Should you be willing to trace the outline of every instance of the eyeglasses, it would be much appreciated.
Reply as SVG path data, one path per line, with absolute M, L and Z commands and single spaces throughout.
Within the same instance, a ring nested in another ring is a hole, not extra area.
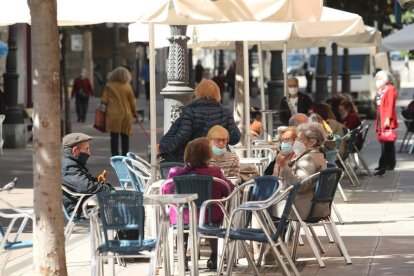
M 281 137 L 280 142 L 294 142 L 294 139 L 290 138 L 282 138 Z
M 210 140 L 212 140 L 216 143 L 220 143 L 227 144 L 228 140 L 227 138 L 213 138 Z

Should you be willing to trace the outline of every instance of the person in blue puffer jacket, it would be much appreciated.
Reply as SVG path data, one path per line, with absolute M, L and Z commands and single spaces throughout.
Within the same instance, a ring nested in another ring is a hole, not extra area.
M 183 162 L 184 149 L 189 141 L 199 137 L 205 137 L 212 126 L 216 125 L 220 125 L 229 131 L 229 144 L 233 145 L 239 142 L 241 137 L 241 133 L 234 121 L 232 112 L 220 104 L 221 97 L 220 90 L 216 83 L 210 80 L 202 80 L 195 89 L 195 100 L 187 106 L 183 108 L 181 116 L 174 122 L 168 132 L 162 138 L 159 144 L 159 153 L 165 162 Z

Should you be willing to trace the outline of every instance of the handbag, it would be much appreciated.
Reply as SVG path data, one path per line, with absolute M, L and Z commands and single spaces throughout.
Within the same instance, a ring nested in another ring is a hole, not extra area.
M 95 122 L 93 126 L 96 129 L 102 132 L 106 132 L 106 106 L 102 104 L 99 108 L 96 109 L 95 116 Z
M 383 130 L 379 130 L 378 134 L 377 132 L 378 140 L 380 143 L 389 142 L 395 142 L 397 138 L 397 133 L 395 129 L 381 129 Z

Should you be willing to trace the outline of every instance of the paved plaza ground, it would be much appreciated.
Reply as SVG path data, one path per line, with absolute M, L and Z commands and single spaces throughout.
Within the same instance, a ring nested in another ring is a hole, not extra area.
M 356 170 L 362 185 L 354 188 L 347 178 L 341 182 L 349 201 L 345 203 L 338 194 L 335 201 L 345 223 L 337 226 L 352 259 L 352 265 L 347 265 L 334 244 L 329 244 L 324 236 L 324 232 L 318 231 L 327 252 L 323 257 L 326 264 L 326 268 L 319 268 L 307 244 L 298 249 L 298 268 L 302 275 L 413 275 L 414 265 L 414 168 L 413 155 L 404 152 L 397 154 L 397 166 L 395 171 L 389 171 L 383 176 L 368 176 L 358 169 Z M 15 176 L 19 177 L 17 189 L 0 195 L 18 206 L 33 206 L 32 183 L 33 172 L 32 157 L 32 148 L 30 143 L 26 149 L 4 149 L 4 153 L 0 158 L 0 184 L 4 184 Z M 86 124 L 76 123 L 75 113 L 72 111 L 73 130 L 88 133 L 94 137 L 92 144 L 92 156 L 87 163 L 94 175 L 107 168 L 109 181 L 116 182 L 115 174 L 109 164 L 110 151 L 109 146 L 109 135 L 100 133 L 92 128 L 93 112 L 100 99 L 92 99 Z M 75 276 L 90 274 L 90 250 L 88 230 L 76 228 L 66 248 L 68 273 Z M 13 252 L 4 275 L 32 275 L 32 250 L 23 250 Z M 371 169 L 375 168 L 380 154 L 380 148 L 372 128 L 368 136 L 369 141 L 363 154 Z M 148 142 L 138 126 L 134 125 L 134 134 L 131 138 L 131 150 L 145 156 Z M 116 266 L 117 275 L 127 275 L 138 274 L 143 275 L 147 272 L 148 262 L 129 263 L 126 267 Z M 414 92 L 414 85 L 403 84 L 398 101 L 398 106 L 406 106 L 411 99 Z M 213 275 L 215 272 L 206 270 L 207 250 L 202 249 L 203 256 L 200 262 L 200 275 Z M 276 267 L 265 266 L 260 271 L 265 275 L 282 275 Z M 235 269 L 234 275 L 252 275 L 248 268 L 240 266 Z M 401 123 L 396 147 L 398 151 L 406 127 Z M 146 102 L 139 102 L 139 106 L 144 108 L 147 117 L 149 108 Z M 158 110 L 162 110 L 163 104 L 160 97 L 157 102 Z M 142 124 L 148 131 L 149 127 L 148 116 Z M 31 229 L 26 229 L 24 236 L 31 239 Z M 162 125 L 162 112 L 157 117 L 158 126 Z M 163 128 L 159 127 L 158 131 L 161 136 Z

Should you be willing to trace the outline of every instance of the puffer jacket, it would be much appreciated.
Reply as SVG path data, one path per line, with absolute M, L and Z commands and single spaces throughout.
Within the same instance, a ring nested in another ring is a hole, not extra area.
M 95 194 L 99 192 L 108 191 L 112 188 L 108 183 L 99 183 L 96 177 L 94 177 L 89 173 L 87 168 L 84 166 L 74 157 L 67 151 L 62 151 L 62 185 L 63 185 L 70 190 L 77 193 Z M 78 201 L 77 198 L 73 197 L 67 193 L 63 192 L 63 203 L 68 213 L 71 214 L 76 205 Z
M 183 156 L 184 150 L 188 142 L 196 138 L 206 136 L 210 128 L 215 125 L 220 125 L 227 129 L 230 135 L 229 144 L 234 145 L 240 141 L 241 134 L 235 123 L 232 113 L 218 102 L 214 100 L 199 99 L 194 101 L 183 109 L 181 116 L 175 121 L 169 130 L 160 141 L 160 152 L 165 161 L 172 162 L 183 162 Z

